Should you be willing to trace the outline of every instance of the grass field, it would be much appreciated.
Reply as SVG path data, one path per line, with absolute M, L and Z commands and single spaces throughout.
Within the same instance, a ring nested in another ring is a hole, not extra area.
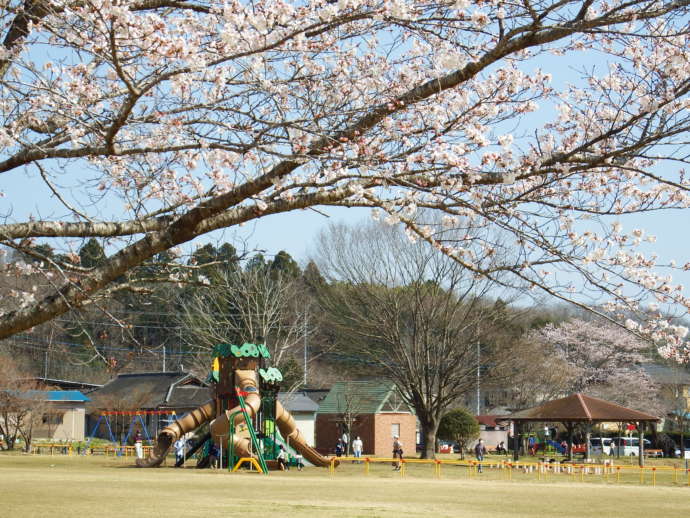
M 443 478 L 436 481 L 429 466 L 411 466 L 406 477 L 402 478 L 387 465 L 374 466 L 369 475 L 364 475 L 361 465 L 343 464 L 332 477 L 326 469 L 308 468 L 301 472 L 272 473 L 267 477 L 252 473 L 234 473 L 189 469 L 138 469 L 131 467 L 131 459 L 97 457 L 33 456 L 2 454 L 0 458 L 0 518 L 56 517 L 79 518 L 146 517 L 197 517 L 238 516 L 246 512 L 248 518 L 264 517 L 289 518 L 308 516 L 350 518 L 401 517 L 559 517 L 615 517 L 637 515 L 670 518 L 690 517 L 690 487 L 644 486 L 629 484 L 584 483 L 564 477 L 538 481 L 531 475 L 516 476 L 512 481 L 504 480 L 498 471 L 469 478 L 464 468 L 444 467 Z

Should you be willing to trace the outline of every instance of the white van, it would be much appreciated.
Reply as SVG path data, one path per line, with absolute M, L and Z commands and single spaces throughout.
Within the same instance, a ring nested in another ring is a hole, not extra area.
M 627 456 L 637 456 L 639 452 L 639 438 L 635 437 L 617 437 L 613 438 L 612 451 L 614 455 Z M 644 450 L 651 448 L 651 441 L 644 439 Z
M 598 437 L 594 438 L 591 438 L 590 441 L 591 454 L 599 456 L 604 455 L 611 456 L 613 451 L 612 444 L 613 439 L 609 438 L 603 438 Z

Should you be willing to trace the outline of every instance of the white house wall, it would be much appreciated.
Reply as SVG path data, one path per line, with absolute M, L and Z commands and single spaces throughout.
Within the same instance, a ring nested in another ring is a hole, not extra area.
M 315 413 L 301 413 L 293 412 L 292 415 L 295 420 L 295 423 L 297 427 L 303 435 L 310 446 L 315 446 Z

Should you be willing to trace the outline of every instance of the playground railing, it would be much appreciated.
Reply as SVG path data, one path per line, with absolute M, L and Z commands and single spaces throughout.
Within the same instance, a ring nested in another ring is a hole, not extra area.
M 32 445 L 31 453 L 37 455 L 77 455 L 81 454 L 131 457 L 136 456 L 136 450 L 135 446 L 115 446 L 111 445 L 101 446 L 83 446 L 60 443 L 40 443 Z M 143 452 L 146 457 L 149 453 L 153 446 L 143 446 Z
M 415 458 L 403 459 L 372 457 L 333 457 L 329 471 L 333 476 L 336 472 L 335 461 L 361 463 L 365 474 L 369 474 L 371 464 L 389 464 L 399 466 L 400 477 L 406 477 L 408 465 L 429 465 L 435 478 L 442 478 L 443 466 L 465 467 L 467 477 L 477 477 L 482 470 L 495 470 L 506 480 L 513 480 L 514 474 L 519 474 L 523 480 L 527 477 L 532 477 L 537 480 L 561 480 L 567 477 L 570 481 L 591 482 L 601 482 L 609 484 L 631 483 L 657 485 L 676 485 L 690 486 L 690 469 L 674 466 L 654 466 L 614 465 L 612 461 L 601 464 L 560 462 L 517 462 L 487 457 L 482 462 L 472 459 L 443 460 L 439 459 L 419 459 Z

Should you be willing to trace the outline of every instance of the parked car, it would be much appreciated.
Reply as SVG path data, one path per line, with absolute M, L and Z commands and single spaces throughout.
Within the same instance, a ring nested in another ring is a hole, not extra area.
M 684 440 L 685 444 L 686 456 L 690 454 L 690 439 L 686 439 L 685 442 Z M 676 447 L 674 454 L 676 458 L 681 458 L 682 454 L 680 447 Z
M 613 455 L 628 456 L 637 456 L 639 452 L 639 439 L 636 437 L 614 437 L 612 448 Z M 644 439 L 644 448 L 646 449 L 651 448 L 651 441 Z
M 596 438 L 590 438 L 591 454 L 596 455 L 612 455 L 613 450 L 612 445 L 612 439 L 608 438 L 596 437 Z
M 453 442 L 440 442 L 439 445 L 439 453 L 460 453 L 460 447 L 457 443 Z
M 442 442 L 440 443 L 439 444 L 439 453 L 452 453 L 453 451 L 453 445 L 449 443 Z

